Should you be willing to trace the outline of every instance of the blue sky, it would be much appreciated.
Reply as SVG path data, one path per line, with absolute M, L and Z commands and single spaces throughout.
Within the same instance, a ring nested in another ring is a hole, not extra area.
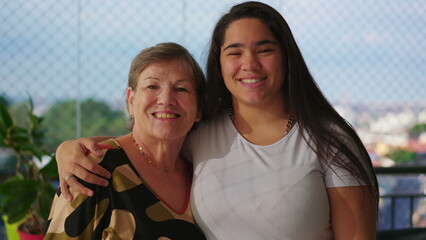
M 142 49 L 159 42 L 172 41 L 182 44 L 204 65 L 205 54 L 213 25 L 223 12 L 238 1 L 173 0 L 163 1 L 131 0 L 60 0 L 0 0 L 0 94 L 15 98 L 30 94 L 39 101 L 49 101 L 53 99 L 94 97 L 122 103 L 130 60 Z M 294 0 L 280 1 L 264 1 L 276 8 L 287 19 L 309 67 L 322 90 L 332 102 L 344 101 L 353 103 L 386 102 L 426 102 L 426 0 Z

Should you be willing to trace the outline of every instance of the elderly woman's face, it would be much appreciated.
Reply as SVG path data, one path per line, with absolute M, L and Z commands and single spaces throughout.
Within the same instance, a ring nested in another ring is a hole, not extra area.
M 136 89 L 127 89 L 127 95 L 129 106 L 129 111 L 134 115 L 134 123 L 133 132 L 143 137 L 153 137 L 162 140 L 171 140 L 184 138 L 198 117 L 196 88 L 194 80 L 191 73 L 181 64 L 179 60 L 171 60 L 166 62 L 152 63 L 141 72 Z

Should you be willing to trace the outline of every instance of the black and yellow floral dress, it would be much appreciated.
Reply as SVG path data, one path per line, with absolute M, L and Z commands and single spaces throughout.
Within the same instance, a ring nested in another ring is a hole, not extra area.
M 138 174 L 124 151 L 115 140 L 109 140 L 103 143 L 104 153 L 103 157 L 97 158 L 92 155 L 90 157 L 99 162 L 100 165 L 112 173 L 110 184 L 106 187 L 97 186 L 82 182 L 86 186 L 94 190 L 94 197 L 89 197 L 73 192 L 74 200 L 69 202 L 58 192 L 54 197 L 48 222 L 48 228 L 44 239 L 138 239 L 142 240 L 191 239 L 206 239 L 196 225 L 190 208 L 188 191 L 186 199 L 186 208 L 179 212 L 174 211 L 162 202 Z

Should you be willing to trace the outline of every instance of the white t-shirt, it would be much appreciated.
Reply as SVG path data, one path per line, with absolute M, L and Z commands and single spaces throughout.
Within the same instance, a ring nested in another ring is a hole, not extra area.
M 191 197 L 191 206 L 197 223 L 209 239 L 232 240 L 240 239 L 251 240 L 270 239 L 313 240 L 332 239 L 332 233 L 330 221 L 330 208 L 326 188 L 334 187 L 359 185 L 357 181 L 341 168 L 332 170 L 320 163 L 317 156 L 303 139 L 297 123 L 284 138 L 271 145 L 261 146 L 250 143 L 239 134 L 229 117 L 225 116 L 209 124 L 203 124 L 190 135 L 185 146 L 186 158 L 194 162 L 194 173 Z

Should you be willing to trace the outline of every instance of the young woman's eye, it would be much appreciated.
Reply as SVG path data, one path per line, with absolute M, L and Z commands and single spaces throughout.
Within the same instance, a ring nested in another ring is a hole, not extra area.
M 228 56 L 235 56 L 242 55 L 238 52 L 232 52 L 228 53 Z
M 260 53 L 267 53 L 272 51 L 272 49 L 263 49 L 258 52 Z

